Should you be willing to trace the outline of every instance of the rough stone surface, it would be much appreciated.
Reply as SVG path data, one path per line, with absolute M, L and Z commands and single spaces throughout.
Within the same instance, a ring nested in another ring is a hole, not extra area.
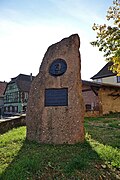
M 80 45 L 80 40 L 78 35 L 74 34 L 69 37 L 64 39 L 57 43 L 50 46 L 45 54 L 38 74 L 32 83 L 30 92 L 29 97 L 27 112 L 26 118 L 27 130 L 27 139 L 36 141 L 41 143 L 60 144 L 66 143 L 71 144 L 78 142 L 84 142 L 84 128 L 83 124 L 84 116 L 84 111 L 82 95 L 82 88 L 80 71 L 81 69 L 81 62 L 79 49 Z M 45 99 L 45 88 L 68 88 L 68 106 L 53 106 L 45 107 L 44 103 Z M 63 75 L 59 76 L 51 76 L 49 73 L 49 68 L 52 62 L 58 58 L 60 58 L 65 60 L 67 64 L 67 70 Z

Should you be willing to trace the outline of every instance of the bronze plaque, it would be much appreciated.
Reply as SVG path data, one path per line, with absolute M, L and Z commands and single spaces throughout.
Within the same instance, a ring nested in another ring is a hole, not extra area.
M 45 106 L 68 106 L 68 88 L 63 88 L 59 89 L 59 88 L 57 89 L 45 89 Z

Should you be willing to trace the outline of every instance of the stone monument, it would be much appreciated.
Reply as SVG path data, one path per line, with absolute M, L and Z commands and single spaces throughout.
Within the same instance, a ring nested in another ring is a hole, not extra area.
M 74 34 L 69 37 L 64 39 L 57 43 L 50 46 L 45 54 L 38 74 L 33 81 L 30 90 L 28 104 L 26 117 L 27 131 L 27 139 L 36 141 L 40 143 L 57 144 L 61 144 L 65 143 L 72 144 L 79 142 L 84 142 L 84 127 L 83 123 L 84 119 L 84 109 L 82 95 L 82 87 L 80 69 L 81 71 L 81 62 L 79 49 L 80 45 L 80 40 L 78 35 Z

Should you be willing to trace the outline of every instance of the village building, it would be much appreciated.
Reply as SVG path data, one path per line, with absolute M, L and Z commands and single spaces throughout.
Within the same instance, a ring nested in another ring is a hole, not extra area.
M 116 85 L 120 86 L 120 76 L 117 76 L 115 72 L 114 74 L 110 69 L 110 68 L 112 64 L 112 62 L 108 62 L 99 72 L 92 77 L 90 78 L 95 82 L 106 83 L 114 85 Z
M 102 83 L 98 83 L 89 81 L 82 81 L 82 92 L 84 101 L 85 111 L 85 116 L 97 116 L 110 113 L 111 112 L 120 112 L 120 86 Z
M 18 113 L 22 113 L 26 111 L 27 102 L 28 100 L 28 96 L 31 84 L 34 77 L 33 78 L 32 74 L 30 75 L 20 74 L 16 77 L 11 79 L 11 81 L 7 84 L 4 94 L 4 114 L 7 115 L 13 115 Z
M 82 90 L 85 108 L 85 116 L 93 116 L 107 114 L 111 112 L 120 112 L 120 76 L 118 76 L 110 70 L 110 66 L 112 65 L 111 61 L 110 63 L 108 63 L 95 75 L 91 78 L 94 81 L 82 81 Z
M 3 81 L 5 82 L 0 82 L 0 119 L 3 114 L 4 110 L 4 93 L 7 83 L 8 82 Z
M 91 78 L 94 81 L 88 81 L 82 80 L 82 93 L 84 102 L 85 116 L 97 116 L 110 113 L 111 112 L 120 112 L 120 76 L 118 76 L 110 70 L 111 63 L 107 63 L 98 73 Z M 34 77 L 31 75 L 20 74 L 16 77 L 11 79 L 11 80 L 8 84 L 5 82 L 0 82 L 0 114 L 3 114 L 3 110 L 5 115 L 13 115 L 17 113 L 21 113 L 26 111 L 26 109 L 28 98 L 31 83 Z

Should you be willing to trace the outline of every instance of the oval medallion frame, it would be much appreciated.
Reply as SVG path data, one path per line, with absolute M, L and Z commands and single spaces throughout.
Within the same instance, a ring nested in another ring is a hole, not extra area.
M 56 59 L 55 59 L 50 66 L 49 71 L 49 73 L 53 76 L 60 76 L 64 74 L 66 72 L 67 68 L 67 64 L 65 60 L 60 58 Z

